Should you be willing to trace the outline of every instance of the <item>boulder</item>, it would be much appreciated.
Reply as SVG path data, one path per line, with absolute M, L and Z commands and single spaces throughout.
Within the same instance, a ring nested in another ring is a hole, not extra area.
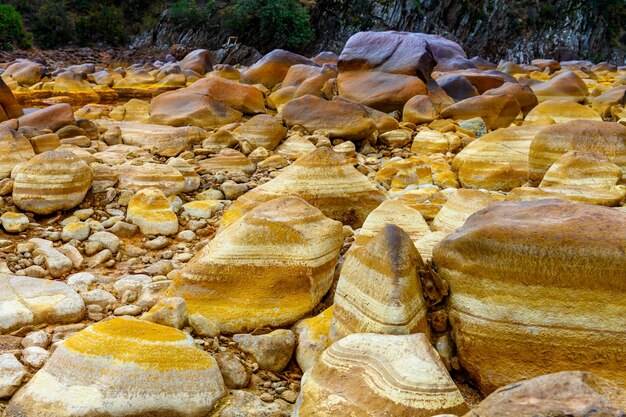
M 581 120 L 566 123 L 553 125 L 543 128 L 532 140 L 529 153 L 529 179 L 532 185 L 538 185 L 549 168 L 555 162 L 564 154 L 572 150 L 596 153 L 603 155 L 620 168 L 623 174 L 626 174 L 626 127 L 616 123 Z
M 248 69 L 241 74 L 240 82 L 247 84 L 261 84 L 270 89 L 273 88 L 276 84 L 281 83 L 287 74 L 291 66 L 301 64 L 312 66 L 316 65 L 314 62 L 303 56 L 287 51 L 280 49 L 276 49 L 267 54 Z
M 20 128 L 27 126 L 37 129 L 49 129 L 55 131 L 65 126 L 75 124 L 74 116 L 72 108 L 69 104 L 63 103 L 49 106 L 26 114 L 18 118 L 18 121 Z
M 41 80 L 44 70 L 44 66 L 38 63 L 33 62 L 26 59 L 18 59 L 8 66 L 6 68 L 2 75 L 10 77 L 19 84 L 25 87 L 29 87 L 37 83 Z
M 13 397 L 6 411 L 7 417 L 30 416 L 58 417 L 107 415 L 116 416 L 137 416 L 142 415 L 184 417 L 193 417 L 211 414 L 222 399 L 227 397 L 227 391 L 218 367 L 212 356 L 196 347 L 191 336 L 172 328 L 129 318 L 115 318 L 91 326 L 69 338 L 57 347 L 45 366 Z
M 489 129 L 496 129 L 505 127 L 509 127 L 519 114 L 521 110 L 520 105 L 513 95 L 483 95 L 476 97 L 472 97 L 458 102 L 452 105 L 447 107 L 441 111 L 441 117 L 458 120 L 465 120 L 480 117 L 484 120 Z
M 478 96 L 479 94 L 478 90 L 463 76 L 456 74 L 451 74 L 439 77 L 436 81 L 447 94 L 447 95 L 457 101 L 463 100 L 472 97 Z
M 303 384 L 293 417 L 367 416 L 431 416 L 439 414 L 462 414 L 469 410 L 461 394 L 448 374 L 442 361 L 424 334 L 398 335 L 383 335 L 363 333 L 351 335 L 335 343 L 328 348 L 303 379 Z
M 126 217 L 129 222 L 138 226 L 144 235 L 172 235 L 177 233 L 178 229 L 178 220 L 176 214 L 172 211 L 169 201 L 163 192 L 157 188 L 153 187 L 140 189 L 129 201 Z
M 279 176 L 239 197 L 224 214 L 221 225 L 226 226 L 249 211 L 254 207 L 267 201 L 282 196 L 299 196 L 323 212 L 326 216 L 354 227 L 360 227 L 369 213 L 387 198 L 384 192 L 380 191 L 368 178 L 359 172 L 342 156 L 327 148 L 319 148 L 301 157 L 288 167 L 284 168 Z
M 142 165 L 123 164 L 116 167 L 119 178 L 119 188 L 137 191 L 151 187 L 157 188 L 168 196 L 180 194 L 185 189 L 186 185 L 185 178 L 181 172 L 174 167 L 170 165 L 151 163 L 146 163 Z
M 49 151 L 35 156 L 20 166 L 17 171 L 13 188 L 13 201 L 16 206 L 23 210 L 43 215 L 52 213 L 56 211 L 71 209 L 82 202 L 91 185 L 93 173 L 91 169 L 87 164 L 70 152 L 64 151 Z
M 440 276 L 450 284 L 449 315 L 461 364 L 484 393 L 522 379 L 565 370 L 584 370 L 614 381 L 624 389 L 625 374 L 622 364 L 626 356 L 622 341 L 626 328 L 622 318 L 626 312 L 626 306 L 621 301 L 626 291 L 624 265 L 623 237 L 626 232 L 626 216 L 614 209 L 551 199 L 529 202 L 498 202 L 471 216 L 462 227 L 442 240 L 433 250 L 433 260 Z
M 432 231 L 441 231 L 452 232 L 461 227 L 470 216 L 494 203 L 505 199 L 505 194 L 489 193 L 477 190 L 467 189 L 458 189 L 453 192 L 436 216 L 431 225 Z
M 263 114 L 255 116 L 234 130 L 242 149 L 245 149 L 249 153 L 258 147 L 262 147 L 270 151 L 274 150 L 284 138 L 287 132 L 286 128 L 272 116 Z
M 539 84 L 531 85 L 533 91 L 537 97 L 539 103 L 549 100 L 555 100 L 579 102 L 583 102 L 589 93 L 586 85 L 582 79 L 573 72 L 568 71 L 560 74 L 547 81 Z
M 325 130 L 330 138 L 341 138 L 347 140 L 361 140 L 370 136 L 376 129 L 376 124 L 362 105 L 352 102 L 336 100 L 330 101 L 311 95 L 307 95 L 290 101 L 282 109 L 282 116 L 285 124 L 290 128 L 298 124 L 311 133 L 317 130 Z
M 427 320 L 427 306 L 424 300 L 420 281 L 416 271 L 423 266 L 423 262 L 408 234 L 399 227 L 392 224 L 388 224 L 366 244 L 350 252 L 342 267 L 335 294 L 333 318 L 329 337 L 333 343 L 351 334 L 358 333 L 374 333 L 398 335 L 416 333 L 431 333 Z
M 601 189 L 609 189 L 615 186 L 622 180 L 623 174 L 622 169 L 612 162 L 607 159 L 604 155 L 576 150 L 566 152 L 557 159 L 546 172 L 539 186 L 542 187 L 565 186 L 583 186 Z
M 211 52 L 203 49 L 196 49 L 185 56 L 179 63 L 181 68 L 185 70 L 191 70 L 201 75 L 212 71 L 212 59 Z
M 0 333 L 7 333 L 29 325 L 48 324 L 67 324 L 81 321 L 85 313 L 85 305 L 81 297 L 72 289 L 62 282 L 22 276 L 0 275 Z
M 8 127 L 0 126 L 0 179 L 8 178 L 16 165 L 26 162 L 35 155 L 33 148 L 30 142 L 23 134 Z
M 316 316 L 304 319 L 295 324 L 292 329 L 297 336 L 296 359 L 299 367 L 305 372 L 312 368 L 315 362 L 330 344 L 329 335 L 334 308 L 331 306 Z
M 282 372 L 288 364 L 291 359 L 295 347 L 296 339 L 295 335 L 291 330 L 283 329 L 279 329 L 269 333 L 259 335 L 239 334 L 233 335 L 233 340 L 242 351 L 250 355 L 255 362 L 259 365 L 259 369 L 266 370 L 273 372 Z
M 285 197 L 274 199 L 257 207 L 217 234 L 176 276 L 167 296 L 176 296 L 185 298 L 189 314 L 200 314 L 216 323 L 222 333 L 238 333 L 265 326 L 280 327 L 295 322 L 313 309 L 328 290 L 332 282 L 334 267 L 343 241 L 341 223 L 326 218 L 319 210 L 298 197 Z M 241 276 L 249 277 L 242 281 Z
M 1 77 L 0 78 L 0 123 L 6 120 L 18 118 L 24 114 L 22 108 L 19 104 L 13 93 Z
M 594 415 L 600 415 L 610 417 L 619 417 L 624 415 L 623 411 L 626 404 L 623 394 L 623 390 L 613 384 L 609 381 L 587 372 L 580 372 L 570 371 L 539 376 L 534 378 L 510 384 L 495 391 L 463 417 L 540 417 L 557 416 L 586 417 Z
M 587 120 L 602 121 L 600 115 L 593 109 L 578 103 L 572 101 L 552 100 L 547 100 L 539 104 L 530 111 L 526 116 L 524 120 L 524 124 L 535 123 L 541 123 L 545 124 L 545 121 L 557 123 L 564 123 L 576 120 Z

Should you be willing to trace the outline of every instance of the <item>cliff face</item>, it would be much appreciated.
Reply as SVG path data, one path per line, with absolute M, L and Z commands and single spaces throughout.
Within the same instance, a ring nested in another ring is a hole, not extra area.
M 365 30 L 394 30 L 431 33 L 441 35 L 460 43 L 470 56 L 479 55 L 496 61 L 503 59 L 526 63 L 535 58 L 554 58 L 559 60 L 588 59 L 597 62 L 606 60 L 622 66 L 626 59 L 626 2 L 622 0 L 470 0 L 318 0 L 309 4 L 311 20 L 315 33 L 314 41 L 299 52 L 313 54 L 325 50 L 340 52 L 346 40 L 354 33 Z M 134 46 L 155 46 L 163 50 L 175 43 L 183 44 L 189 47 L 218 48 L 230 33 L 222 24 L 219 10 L 215 13 L 214 24 L 194 29 L 177 27 L 169 22 L 167 15 L 163 15 L 155 29 L 134 40 Z M 264 45 L 251 45 L 262 51 Z

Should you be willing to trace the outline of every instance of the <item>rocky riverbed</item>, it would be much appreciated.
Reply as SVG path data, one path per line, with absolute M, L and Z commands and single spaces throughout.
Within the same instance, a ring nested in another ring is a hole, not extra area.
M 0 411 L 7 417 L 80 416 L 272 416 L 623 416 L 626 409 L 626 207 L 626 67 L 583 61 L 490 62 L 477 57 L 469 59 L 458 44 L 438 36 L 403 32 L 360 32 L 349 39 L 340 55 L 325 52 L 311 58 L 276 49 L 249 66 L 216 64 L 216 55 L 199 49 L 183 57 L 117 66 L 94 57 L 79 65 L 57 66 L 20 58 L 0 65 Z

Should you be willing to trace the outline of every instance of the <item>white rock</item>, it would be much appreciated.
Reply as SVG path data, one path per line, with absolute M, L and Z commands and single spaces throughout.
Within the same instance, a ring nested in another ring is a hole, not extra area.
M 22 362 L 27 365 L 37 369 L 41 368 L 45 364 L 51 354 L 46 350 L 40 347 L 36 346 L 26 347 L 22 352 Z
M 41 331 L 32 332 L 28 334 L 22 339 L 21 343 L 24 348 L 33 347 L 39 347 L 44 349 L 48 347 L 50 340 L 50 336 L 45 331 L 41 330 Z
M 65 226 L 62 231 L 61 236 L 64 241 L 76 240 L 83 241 L 87 239 L 91 231 L 90 227 L 88 224 L 81 222 L 75 222 Z
M 84 292 L 80 294 L 86 306 L 87 305 L 96 304 L 103 308 L 107 308 L 109 306 L 114 306 L 117 302 L 116 298 L 112 294 L 107 291 L 100 289 L 96 289 L 90 291 Z
M 89 290 L 89 286 L 93 284 L 96 280 L 96 278 L 93 274 L 86 272 L 82 272 L 73 274 L 68 277 L 66 282 L 68 286 L 78 292 L 86 292 Z
M 89 237 L 88 241 L 93 242 L 98 242 L 102 244 L 105 248 L 110 250 L 113 254 L 117 253 L 120 244 L 120 240 L 117 236 L 112 233 L 104 231 L 100 231 L 95 233 Z
M 19 233 L 27 229 L 29 224 L 28 217 L 21 213 L 6 212 L 0 216 L 0 221 L 5 231 L 9 233 Z
M 18 361 L 14 355 L 10 354 L 2 354 L 0 357 L 0 398 L 8 398 L 18 389 L 21 384 L 24 377 L 27 373 L 25 367 Z
M 72 261 L 56 249 L 53 246 L 52 242 L 39 238 L 33 238 L 29 241 L 35 244 L 36 248 L 33 253 L 34 256 L 42 254 L 45 258 L 47 269 L 52 277 L 58 278 L 72 271 L 73 266 Z

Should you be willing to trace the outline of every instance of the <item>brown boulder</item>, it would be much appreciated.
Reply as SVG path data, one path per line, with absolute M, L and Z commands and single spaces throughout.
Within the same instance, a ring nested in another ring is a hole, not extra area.
M 11 90 L 0 76 L 0 122 L 10 119 L 17 118 L 23 115 L 23 111 L 21 107 L 17 101 Z
M 281 49 L 277 49 L 267 54 L 247 70 L 241 74 L 240 82 L 248 84 L 261 84 L 268 88 L 272 88 L 277 84 L 282 82 L 291 66 L 298 64 L 303 64 L 313 66 L 317 65 L 314 62 L 303 56 L 287 51 Z
M 494 129 L 508 127 L 515 119 L 521 111 L 520 106 L 514 96 L 508 95 L 484 95 L 466 99 L 445 108 L 441 113 L 441 117 L 450 119 L 465 120 L 480 117 L 485 121 L 486 126 L 490 129 Z
M 61 103 L 38 110 L 26 114 L 18 118 L 19 127 L 29 126 L 36 129 L 50 129 L 55 131 L 65 126 L 75 124 L 74 114 L 71 106 L 65 103 Z
M 180 63 L 180 67 L 183 69 L 192 70 L 198 74 L 203 75 L 208 72 L 212 71 L 212 57 L 210 52 L 206 50 L 202 49 L 198 49 L 188 53 Z
M 522 112 L 526 114 L 539 103 L 532 89 L 528 86 L 517 83 L 505 82 L 502 86 L 488 90 L 483 93 L 485 95 L 509 95 L 514 96 L 520 105 Z
M 329 138 L 340 138 L 348 140 L 359 140 L 369 137 L 376 129 L 376 124 L 362 105 L 344 100 L 338 100 L 328 101 L 312 95 L 305 96 L 292 100 L 285 105 L 282 111 L 282 116 L 286 125 L 290 128 L 299 124 L 311 133 L 322 129 L 328 132 Z

